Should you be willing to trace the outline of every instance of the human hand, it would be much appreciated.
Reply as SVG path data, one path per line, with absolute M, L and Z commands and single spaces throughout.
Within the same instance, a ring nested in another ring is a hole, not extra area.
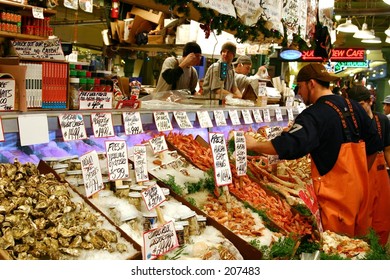
M 179 66 L 183 68 L 192 66 L 199 65 L 201 57 L 201 54 L 200 54 L 191 53 L 187 55 L 180 64 Z

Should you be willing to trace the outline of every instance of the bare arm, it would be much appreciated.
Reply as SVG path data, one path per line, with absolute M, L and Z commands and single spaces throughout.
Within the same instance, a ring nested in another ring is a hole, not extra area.
M 256 152 L 260 154 L 277 155 L 277 153 L 274 147 L 271 142 L 271 141 L 262 142 L 258 142 L 255 138 L 249 135 L 245 134 L 246 144 L 247 150 L 250 150 Z

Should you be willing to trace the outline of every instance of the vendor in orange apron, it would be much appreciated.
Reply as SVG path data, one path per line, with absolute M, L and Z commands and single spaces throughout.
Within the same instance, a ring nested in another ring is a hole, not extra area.
M 329 230 L 338 233 L 343 233 L 352 237 L 366 232 L 371 225 L 368 213 L 361 210 L 366 208 L 367 202 L 368 170 L 366 156 L 365 143 L 362 141 L 342 143 L 337 160 L 332 170 L 321 176 L 312 160 L 312 175 L 313 183 L 321 213 L 321 220 L 324 230 Z M 344 115 L 339 108 L 329 101 L 324 102 L 337 111 L 341 119 L 347 141 L 350 141 L 350 132 L 347 127 Z M 358 130 L 357 124 L 354 118 L 352 107 L 347 99 L 347 101 L 350 113 L 354 121 L 356 130 Z

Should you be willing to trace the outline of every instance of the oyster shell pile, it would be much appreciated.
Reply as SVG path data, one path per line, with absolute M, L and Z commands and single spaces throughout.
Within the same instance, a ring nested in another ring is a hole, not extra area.
M 36 166 L 31 163 L 22 164 L 16 161 L 12 163 L 6 163 L 0 164 L 0 249 L 6 250 L 14 259 L 76 259 L 80 254 L 81 250 L 89 250 L 96 249 L 122 253 L 126 252 L 128 248 L 126 244 L 118 243 L 117 233 L 109 229 L 102 228 L 103 219 L 99 214 L 88 209 L 84 203 L 73 203 L 68 188 L 68 184 L 59 182 L 53 174 L 41 175 Z

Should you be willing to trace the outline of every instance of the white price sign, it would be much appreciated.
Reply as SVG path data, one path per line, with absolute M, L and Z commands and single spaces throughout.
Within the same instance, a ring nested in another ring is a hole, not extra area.
M 253 122 L 253 121 L 250 110 L 246 109 L 244 109 L 240 112 L 242 112 L 242 114 L 244 121 L 245 124 L 252 124 Z
M 262 123 L 263 121 L 260 109 L 254 109 L 252 110 L 254 118 L 256 123 Z
M 168 112 L 164 111 L 165 112 L 154 112 L 154 118 L 156 126 L 158 131 L 162 132 L 163 131 L 169 131 L 173 129 L 169 116 Z
M 118 140 L 114 141 L 105 141 L 105 147 L 107 156 L 109 179 L 113 181 L 123 179 L 129 178 L 129 169 L 127 151 L 127 145 L 125 140 Z
M 294 120 L 293 109 L 292 108 L 288 108 L 287 110 L 288 120 L 290 121 Z
M 137 145 L 133 147 L 134 165 L 135 177 L 137 182 L 142 182 L 147 181 L 149 180 L 147 168 L 146 146 L 141 145 Z
M 215 110 L 214 113 L 214 118 L 217 126 L 227 126 L 227 124 L 224 112 L 223 110 Z
M 87 138 L 87 134 L 82 114 L 62 114 L 58 116 L 58 117 L 64 141 L 80 140 L 85 139 Z
M 235 148 L 235 152 L 236 166 L 237 175 L 240 176 L 246 175 L 247 171 L 247 156 L 246 143 L 244 133 L 243 131 L 234 131 Z
M 161 188 L 156 184 L 154 184 L 147 189 L 141 192 L 141 194 L 143 198 L 148 210 L 150 211 L 159 205 L 166 200 L 166 198 Z
M 94 150 L 81 156 L 80 157 L 81 166 L 86 195 L 87 197 L 91 197 L 91 196 L 104 188 L 100 166 L 97 152 Z
M 283 121 L 283 117 L 282 115 L 281 108 L 275 108 L 275 112 L 276 120 L 279 121 Z
M 269 109 L 263 109 L 264 122 L 271 122 L 270 113 Z
M 149 140 L 149 144 L 150 144 L 155 155 L 156 154 L 157 154 L 164 151 L 168 149 L 167 142 L 166 144 L 165 136 L 163 135 L 152 138 L 152 139 Z
M 79 108 L 82 109 L 94 109 L 92 110 L 101 109 L 112 109 L 112 104 L 113 92 L 90 91 L 79 91 Z
M 187 113 L 183 111 L 176 111 L 174 112 L 173 112 L 175 119 L 178 125 L 181 129 L 186 129 L 193 128 L 193 126 L 188 117 Z
M 214 172 L 216 184 L 218 186 L 223 186 L 232 183 L 232 176 L 225 140 L 223 133 L 209 133 L 209 141 L 213 157 L 214 167 Z
M 239 125 L 241 124 L 238 114 L 237 110 L 230 110 L 228 111 L 230 119 L 232 123 L 232 125 Z
M 92 113 L 91 116 L 91 121 L 93 129 L 94 135 L 94 136 L 98 138 L 107 137 L 111 137 L 115 136 L 114 131 L 112 118 L 112 114 L 110 113 Z
M 4 134 L 2 120 L 0 116 L 0 142 L 3 142 L 5 139 Z
M 208 128 L 213 127 L 213 125 L 208 111 L 197 111 L 197 115 L 199 123 L 201 128 Z
M 125 134 L 127 135 L 131 135 L 143 133 L 143 128 L 141 119 L 140 114 L 139 112 L 123 112 L 122 117 L 123 115 L 123 119 Z

